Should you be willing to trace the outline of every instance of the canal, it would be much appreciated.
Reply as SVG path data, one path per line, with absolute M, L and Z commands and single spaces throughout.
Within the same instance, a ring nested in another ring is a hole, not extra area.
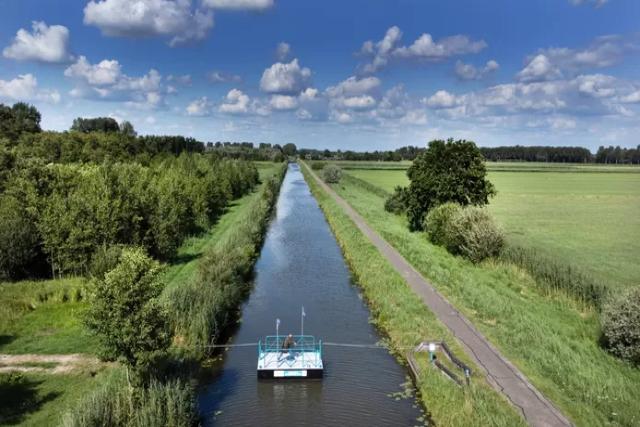
M 255 271 L 255 287 L 243 306 L 241 321 L 233 339 L 233 343 L 257 342 L 260 337 L 275 334 L 276 317 L 280 319 L 280 333 L 299 334 L 301 305 L 306 309 L 304 331 L 326 342 L 375 344 L 381 337 L 369 320 L 369 311 L 350 275 L 338 245 L 297 164 L 291 164 L 283 183 L 275 216 L 270 225 Z M 323 350 L 325 373 L 323 380 L 258 380 L 256 376 L 257 351 L 256 347 L 231 347 L 199 393 L 199 405 L 206 425 L 249 426 L 343 425 L 348 426 L 412 426 L 418 424 L 422 413 L 414 398 L 401 396 L 407 386 L 407 373 L 386 350 L 361 348 L 325 346 Z

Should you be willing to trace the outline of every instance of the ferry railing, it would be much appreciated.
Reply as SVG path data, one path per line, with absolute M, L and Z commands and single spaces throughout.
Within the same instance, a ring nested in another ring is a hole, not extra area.
M 285 352 L 293 354 L 299 354 L 302 358 L 303 364 L 308 353 L 313 353 L 314 357 L 314 361 L 317 366 L 319 358 L 321 361 L 322 351 L 322 340 L 316 341 L 314 336 L 308 335 L 293 335 L 292 337 L 294 345 L 286 349 L 283 348 L 284 343 L 288 336 L 286 335 L 279 335 L 277 336 L 266 336 L 265 339 L 258 342 L 258 355 L 261 356 L 267 353 L 276 353 Z

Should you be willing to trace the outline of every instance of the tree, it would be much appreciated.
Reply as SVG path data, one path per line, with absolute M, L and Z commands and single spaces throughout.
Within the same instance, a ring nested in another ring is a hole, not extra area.
M 424 217 L 433 207 L 448 202 L 455 202 L 461 205 L 484 205 L 495 192 L 493 185 L 486 179 L 486 170 L 483 157 L 480 151 L 472 141 L 450 139 L 446 141 L 436 140 L 430 142 L 427 150 L 417 157 L 407 173 L 410 180 L 407 197 L 407 211 L 410 230 L 422 230 Z
M 35 107 L 25 103 L 16 103 L 11 107 L 0 104 L 0 138 L 4 137 L 8 139 L 12 145 L 16 144 L 19 137 L 22 133 L 36 133 L 41 131 L 40 126 L 41 115 Z
M 35 225 L 26 214 L 24 206 L 14 196 L 4 195 L 0 197 L 0 277 L 13 279 L 21 277 L 30 269 L 30 265 L 39 254 L 39 237 Z
M 142 248 L 126 248 L 121 253 L 119 263 L 115 268 L 93 282 L 95 287 L 90 307 L 85 318 L 85 323 L 89 329 L 99 336 L 103 349 L 103 354 L 106 358 L 119 360 L 134 371 L 136 381 L 140 381 L 156 355 L 167 349 L 171 339 L 168 322 L 168 316 L 164 308 L 159 304 L 158 299 L 163 287 L 159 279 L 162 273 L 161 264 L 150 258 Z
M 292 156 L 296 155 L 297 151 L 297 148 L 295 144 L 291 143 L 286 143 L 282 148 L 283 153 L 287 156 Z
M 96 118 L 78 118 L 74 119 L 71 130 L 85 133 L 94 132 L 119 132 L 120 128 L 116 120 L 110 117 L 100 117 Z
M 120 132 L 125 135 L 128 136 L 135 137 L 137 134 L 135 130 L 133 125 L 128 121 L 124 121 L 120 126 Z

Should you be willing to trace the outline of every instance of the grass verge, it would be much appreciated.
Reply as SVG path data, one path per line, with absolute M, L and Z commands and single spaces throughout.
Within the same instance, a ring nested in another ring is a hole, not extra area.
M 340 245 L 356 281 L 362 289 L 372 313 L 374 323 L 388 335 L 392 348 L 405 348 L 427 339 L 445 340 L 468 365 L 475 367 L 446 329 L 410 289 L 402 277 L 393 269 L 342 210 L 317 184 L 306 169 L 301 167 L 311 190 L 321 207 Z M 486 383 L 482 377 L 474 376 L 470 388 L 460 388 L 447 379 L 422 356 L 417 359 L 422 372 L 416 383 L 420 396 L 432 418 L 437 425 L 498 426 L 511 426 L 524 425 L 524 421 L 510 404 Z M 402 361 L 404 354 L 398 353 Z
M 452 303 L 512 362 L 520 368 L 537 388 L 553 401 L 578 425 L 616 425 L 635 426 L 640 420 L 640 370 L 614 358 L 598 346 L 599 322 L 597 312 L 570 298 L 563 292 L 543 291 L 525 270 L 506 263 L 491 261 L 476 265 L 450 254 L 443 248 L 431 245 L 422 233 L 409 233 L 405 218 L 383 211 L 384 199 L 362 187 L 345 180 L 333 188 L 358 211 L 377 232 L 391 244 Z

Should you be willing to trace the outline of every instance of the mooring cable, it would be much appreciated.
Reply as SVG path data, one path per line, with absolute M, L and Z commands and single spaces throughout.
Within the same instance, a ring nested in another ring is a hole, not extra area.
M 392 349 L 397 350 L 414 349 L 416 346 L 400 347 L 394 347 L 392 348 L 388 346 L 377 344 L 368 344 L 346 343 L 326 342 L 322 342 L 323 347 L 324 346 L 356 348 L 381 349 L 390 350 Z M 198 346 L 198 347 L 213 348 L 225 348 L 244 347 L 248 347 L 257 346 L 259 342 L 249 342 L 251 343 L 227 344 L 214 344 Z

